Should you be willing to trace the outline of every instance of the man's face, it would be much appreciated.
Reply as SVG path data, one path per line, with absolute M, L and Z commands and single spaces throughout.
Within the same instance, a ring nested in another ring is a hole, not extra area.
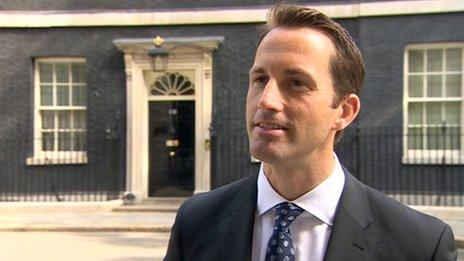
M 297 164 L 308 161 L 310 156 L 322 152 L 331 152 L 336 131 L 334 124 L 342 111 L 340 107 L 332 108 L 334 94 L 329 67 L 330 58 L 334 53 L 334 48 L 330 39 L 319 31 L 307 28 L 298 28 L 292 29 L 279 27 L 268 33 L 261 43 L 258 48 L 253 66 L 250 71 L 250 82 L 247 96 L 246 115 L 251 154 L 256 158 L 270 164 L 285 163 Z

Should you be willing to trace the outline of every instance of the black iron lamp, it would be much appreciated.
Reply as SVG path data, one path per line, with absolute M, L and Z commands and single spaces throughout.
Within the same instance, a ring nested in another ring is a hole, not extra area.
M 153 71 L 157 71 L 159 72 L 166 71 L 169 54 L 169 52 L 163 48 L 162 47 L 164 40 L 161 36 L 156 36 L 153 40 L 155 47 L 152 47 L 148 52 L 148 53 L 150 60 L 151 67 Z

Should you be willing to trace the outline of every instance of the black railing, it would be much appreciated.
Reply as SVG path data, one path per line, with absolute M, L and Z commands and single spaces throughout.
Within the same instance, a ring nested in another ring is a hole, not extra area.
M 463 134 L 444 129 L 442 133 L 436 132 L 432 135 L 424 136 L 419 133 L 405 135 L 402 127 L 366 127 L 348 129 L 335 150 L 341 162 L 352 174 L 365 183 L 388 194 L 403 203 L 414 205 L 464 206 L 464 175 Z M 124 155 L 121 140 L 117 137 L 109 136 L 94 140 L 87 139 L 85 151 L 59 151 L 46 151 L 36 154 L 33 147 L 43 143 L 24 140 L 0 140 L 0 201 L 99 201 L 120 198 L 125 186 Z M 259 165 L 251 161 L 246 134 L 237 135 L 226 132 L 213 133 L 211 142 L 212 156 L 212 186 L 217 187 L 258 171 Z
M 443 127 L 432 133 L 405 133 L 403 128 L 396 127 L 372 127 L 349 129 L 337 147 L 338 154 L 344 164 L 358 179 L 371 186 L 386 193 L 401 202 L 412 205 L 427 205 L 464 206 L 464 157 L 462 145 L 463 134 Z
M 373 127 L 353 128 L 346 130 L 336 149 L 337 154 L 342 164 L 355 176 L 363 182 L 389 195 L 402 203 L 414 205 L 464 206 L 464 151 L 462 147 L 464 135 L 459 132 L 444 129 L 425 136 L 423 133 L 405 134 L 402 127 L 383 127 Z M 246 135 L 217 134 L 212 138 L 213 166 L 213 186 L 219 186 L 257 171 L 260 164 L 251 163 Z
M 117 138 L 104 137 L 98 140 L 92 140 L 86 139 L 88 145 L 75 139 L 71 140 L 60 139 L 55 141 L 29 140 L 0 140 L 0 201 L 103 201 L 121 198 L 125 184 L 122 148 L 121 140 Z

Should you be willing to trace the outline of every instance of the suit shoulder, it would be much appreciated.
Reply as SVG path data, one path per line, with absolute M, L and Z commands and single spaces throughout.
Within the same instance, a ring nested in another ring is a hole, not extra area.
M 223 186 L 222 186 L 210 191 L 196 194 L 187 199 L 182 205 L 183 211 L 187 213 L 192 211 L 196 211 L 200 210 L 204 212 L 210 210 L 217 210 L 221 208 L 226 204 L 235 201 L 236 197 L 246 190 L 252 190 L 254 185 L 256 187 L 256 179 L 255 175 L 253 175 Z
M 392 226 L 401 224 L 401 227 L 410 227 L 418 232 L 433 235 L 441 234 L 447 225 L 441 220 L 437 218 L 418 211 L 407 206 L 370 187 L 365 185 L 374 219 L 381 220 L 386 224 L 391 220 Z
M 373 219 L 372 228 L 370 230 L 371 236 L 376 237 L 383 248 L 377 248 L 377 254 L 387 260 L 456 260 L 451 257 L 455 255 L 455 246 L 453 233 L 451 227 L 439 219 L 435 217 L 420 212 L 398 202 L 384 194 L 376 190 L 366 186 L 366 189 Z M 438 257 L 437 259 L 431 257 Z

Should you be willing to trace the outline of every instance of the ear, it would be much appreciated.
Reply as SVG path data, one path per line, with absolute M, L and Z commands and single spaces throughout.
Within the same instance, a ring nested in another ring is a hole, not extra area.
M 345 128 L 355 119 L 359 112 L 361 106 L 359 97 L 355 94 L 349 94 L 340 104 L 338 108 L 341 112 L 338 118 L 335 120 L 334 125 L 334 129 L 338 131 L 343 129 Z

